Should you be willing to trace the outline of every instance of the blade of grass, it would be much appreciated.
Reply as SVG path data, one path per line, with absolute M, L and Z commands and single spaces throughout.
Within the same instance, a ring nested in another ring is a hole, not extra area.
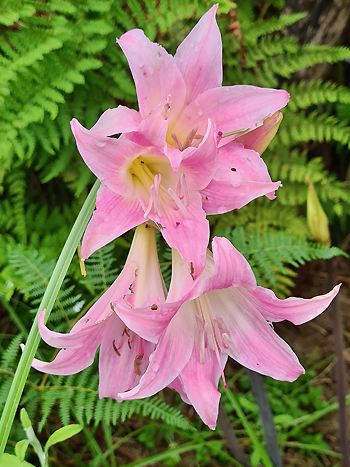
M 55 302 L 58 293 L 66 274 L 79 242 L 89 220 L 95 205 L 96 194 L 99 187 L 99 181 L 96 181 L 85 201 L 69 235 L 59 257 L 41 302 L 37 311 L 46 310 L 46 320 L 47 320 Z M 6 445 L 25 384 L 31 367 L 31 364 L 39 344 L 40 340 L 37 323 L 37 315 L 34 320 L 23 352 L 18 365 L 0 421 L 0 455 L 4 452 Z
M 253 427 L 248 420 L 244 414 L 236 397 L 231 391 L 227 389 L 224 393 L 230 402 L 232 407 L 235 411 L 247 433 L 253 445 L 253 449 L 258 453 L 262 462 L 265 467 L 272 467 L 273 465 L 264 447 L 256 436 L 255 431 Z

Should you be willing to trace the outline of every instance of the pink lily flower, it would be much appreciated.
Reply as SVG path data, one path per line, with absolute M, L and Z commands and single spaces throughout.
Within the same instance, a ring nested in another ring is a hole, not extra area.
M 294 352 L 274 331 L 271 323 L 287 320 L 295 324 L 302 324 L 312 319 L 325 310 L 339 291 L 340 284 L 327 294 L 308 299 L 291 297 L 284 300 L 278 299 L 272 291 L 257 285 L 253 272 L 246 260 L 227 239 L 216 237 L 212 243 L 213 255 L 208 251 L 206 266 L 199 278 L 193 281 L 186 265 L 177 254 L 173 252 L 173 277 L 166 304 L 160 304 L 157 311 L 153 313 L 148 309 L 134 309 L 131 314 L 124 304 L 115 304 L 117 314 L 132 329 L 141 336 L 157 345 L 149 360 L 149 365 L 138 385 L 129 391 L 118 394 L 118 400 L 126 400 L 144 398 L 152 395 L 169 385 L 178 391 L 184 400 L 192 405 L 204 422 L 213 430 L 216 425 L 220 395 L 217 388 L 220 375 L 225 383 L 224 368 L 228 356 L 250 369 L 282 381 L 293 381 L 305 372 Z M 161 326 L 155 325 L 159 321 L 165 324 L 160 333 Z
M 136 87 L 139 111 L 122 106 L 107 110 L 89 131 L 72 119 L 72 129 L 79 150 L 86 164 L 102 182 L 95 211 L 83 240 L 82 253 L 84 260 L 97 249 L 145 220 L 151 220 L 158 224 L 165 239 L 170 247 L 177 249 L 184 260 L 193 263 L 194 275 L 198 275 L 203 267 L 209 236 L 206 214 L 216 214 L 239 208 L 259 196 L 266 195 L 271 198 L 281 182 L 272 183 L 266 167 L 256 150 L 262 146 L 255 141 L 267 141 L 269 136 L 264 133 L 253 134 L 259 127 L 266 128 L 266 119 L 277 112 L 287 104 L 290 95 L 285 91 L 247 86 L 222 86 L 222 48 L 220 32 L 216 21 L 217 4 L 207 12 L 179 46 L 175 56 L 168 54 L 164 48 L 151 42 L 139 28 L 127 32 L 117 40 L 129 63 Z M 253 141 L 239 139 L 252 133 Z M 118 140 L 110 136 L 121 133 Z M 232 136 L 223 138 L 226 132 Z
M 146 341 L 130 330 L 112 310 L 110 305 L 113 300 L 126 301 L 134 306 L 145 306 L 164 302 L 165 298 L 163 282 L 158 261 L 154 229 L 146 224 L 137 227 L 125 266 L 116 280 L 83 317 L 76 323 L 68 334 L 64 334 L 51 331 L 45 325 L 43 311 L 38 314 L 38 324 L 41 337 L 49 345 L 61 349 L 52 362 L 44 362 L 34 359 L 32 366 L 41 372 L 59 375 L 69 375 L 74 374 L 84 369 L 93 363 L 97 348 L 100 347 L 99 358 L 99 397 L 109 397 L 116 398 L 118 392 L 133 388 L 139 381 L 148 364 L 148 359 L 155 345 Z

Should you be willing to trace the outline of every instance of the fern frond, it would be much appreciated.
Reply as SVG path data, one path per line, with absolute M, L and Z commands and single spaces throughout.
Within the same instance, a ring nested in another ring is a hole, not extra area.
M 158 396 L 141 400 L 129 401 L 118 403 L 112 399 L 98 399 L 98 393 L 97 389 L 98 381 L 98 376 L 92 366 L 79 374 L 70 376 L 64 380 L 64 392 L 62 389 L 62 378 L 58 379 L 57 384 L 46 386 L 44 391 L 41 392 L 42 404 L 42 417 L 40 421 L 39 428 L 41 429 L 54 407 L 58 405 L 61 418 L 63 423 L 67 424 L 70 420 L 75 419 L 82 424 L 93 422 L 97 426 L 102 420 L 107 423 L 115 425 L 119 421 L 123 422 L 135 414 L 154 419 L 160 420 L 169 425 L 178 427 L 185 430 L 191 430 L 192 428 L 190 424 L 176 408 L 168 405 Z
M 303 109 L 327 103 L 337 103 L 350 104 L 350 89 L 344 86 L 341 86 L 334 83 L 317 80 L 318 81 L 312 81 L 296 83 L 291 83 L 289 90 L 292 98 L 288 106 L 289 111 L 295 111 L 298 109 Z

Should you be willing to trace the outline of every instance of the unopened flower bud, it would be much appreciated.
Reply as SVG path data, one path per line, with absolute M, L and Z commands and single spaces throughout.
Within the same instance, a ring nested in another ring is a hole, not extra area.
M 264 152 L 276 134 L 282 120 L 283 116 L 281 112 L 277 112 L 270 117 L 266 118 L 261 126 L 239 137 L 236 141 L 244 145 L 246 148 L 254 150 L 260 154 Z
M 331 242 L 328 221 L 328 219 L 323 209 L 319 200 L 316 192 L 314 186 L 309 177 L 307 177 L 308 188 L 307 199 L 307 222 L 309 230 L 313 239 L 320 243 L 324 245 L 330 245 Z

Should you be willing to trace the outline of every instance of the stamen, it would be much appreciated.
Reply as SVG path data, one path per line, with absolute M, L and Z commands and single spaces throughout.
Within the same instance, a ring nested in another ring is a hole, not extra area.
M 198 130 L 198 128 L 194 129 L 192 129 L 188 135 L 183 146 L 184 150 L 185 149 L 190 146 L 191 146 L 192 143 L 194 138 L 195 137 Z
M 221 133 L 221 137 L 224 138 L 238 134 L 243 133 L 249 130 L 249 128 L 244 128 L 246 129 L 232 130 L 234 131 L 224 133 L 220 132 L 218 133 Z
M 180 199 L 183 199 L 186 206 L 189 204 L 189 200 L 190 198 L 188 186 L 186 181 L 186 177 L 184 173 L 183 172 L 180 176 L 178 184 L 178 191 L 180 195 Z
M 181 143 L 177 137 L 173 132 L 171 135 L 171 136 L 175 144 L 180 151 L 183 151 L 184 149 L 184 148 Z
M 185 214 L 189 214 L 188 211 L 188 210 L 184 204 L 179 197 L 172 188 L 168 188 L 168 193 L 178 208 L 180 210 Z
M 141 375 L 141 366 L 144 355 L 142 354 L 135 356 L 134 365 L 134 370 L 136 375 L 139 376 Z
M 170 109 L 170 104 L 167 102 L 164 106 L 164 108 L 162 114 L 163 118 L 166 120 L 168 120 L 168 117 Z

